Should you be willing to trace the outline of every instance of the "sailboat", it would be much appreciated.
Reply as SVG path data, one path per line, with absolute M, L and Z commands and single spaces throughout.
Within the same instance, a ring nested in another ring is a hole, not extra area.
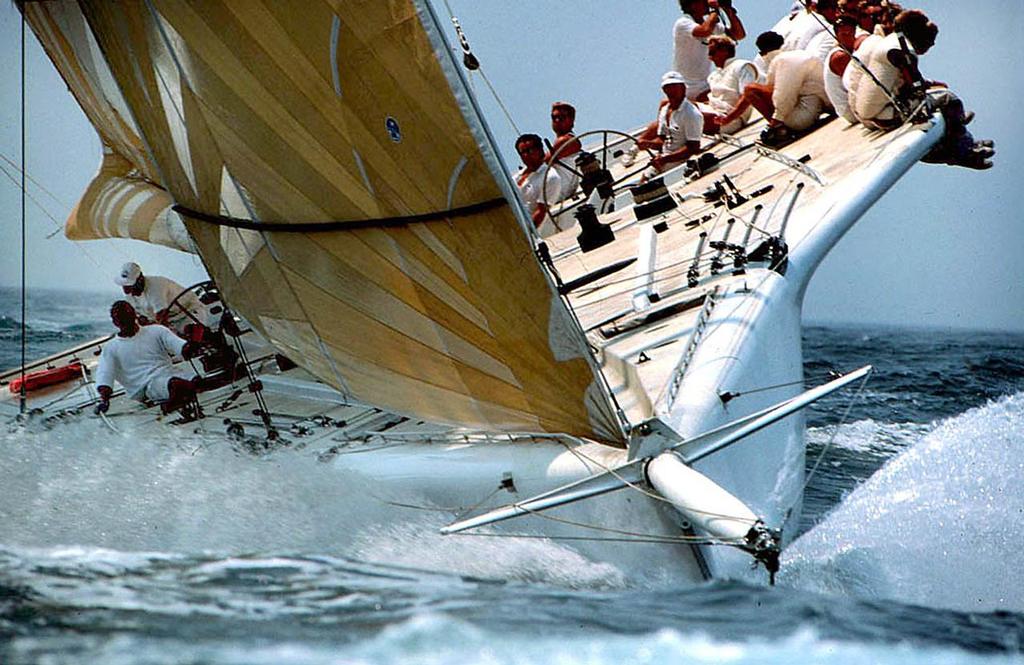
M 247 372 L 203 393 L 191 413 L 172 418 L 122 397 L 104 418 L 112 428 L 183 427 L 257 448 L 301 443 L 340 472 L 365 475 L 401 521 L 413 508 L 430 506 L 446 515 L 440 531 L 450 537 L 539 537 L 562 541 L 588 558 L 646 575 L 691 581 L 748 574 L 753 562 L 774 577 L 782 547 L 795 534 L 804 484 L 803 407 L 865 379 L 869 366 L 804 391 L 801 351 L 801 305 L 809 280 L 822 259 L 866 209 L 944 136 L 942 117 L 917 115 L 885 134 L 833 119 L 782 149 L 759 144 L 760 123 L 711 142 L 701 162 L 683 165 L 644 187 L 623 158 L 634 136 L 612 128 L 581 135 L 589 159 L 582 193 L 552 209 L 577 221 L 573 228 L 542 240 L 525 212 L 436 9 L 426 0 L 315 0 L 301 3 L 137 0 L 119 3 L 59 1 L 21 4 L 22 13 L 102 139 L 103 163 L 66 223 L 69 239 L 134 238 L 198 254 L 212 279 L 206 304 L 239 324 L 232 335 Z M 0 375 L 10 389 L 4 399 L 51 425 L 92 414 L 92 373 L 103 339 Z

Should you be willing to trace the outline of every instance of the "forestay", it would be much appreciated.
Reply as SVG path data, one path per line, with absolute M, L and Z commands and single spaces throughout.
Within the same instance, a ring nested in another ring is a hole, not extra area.
M 139 0 L 134 2 L 28 3 L 29 21 L 112 152 L 134 167 L 117 177 L 137 177 L 170 193 L 207 268 L 231 304 L 283 352 L 324 381 L 357 399 L 423 419 L 500 430 L 563 432 L 621 444 L 622 427 L 576 324 L 535 260 L 530 242 L 487 162 L 453 92 L 411 0 L 307 0 L 288 2 L 245 0 Z M 477 205 L 475 212 L 404 223 L 393 219 L 452 210 Z M 227 218 L 273 224 L 274 231 L 235 228 Z M 144 239 L 174 235 L 148 229 L 130 233 Z M 111 228 L 111 224 L 95 219 L 80 227 Z M 302 223 L 301 233 L 282 226 Z

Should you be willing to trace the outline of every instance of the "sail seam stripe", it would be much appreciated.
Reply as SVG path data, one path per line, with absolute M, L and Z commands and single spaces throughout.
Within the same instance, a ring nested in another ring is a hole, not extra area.
M 227 227 L 264 231 L 308 233 L 324 231 L 349 230 L 398 226 L 469 216 L 501 207 L 507 204 L 506 198 L 500 197 L 460 207 L 414 215 L 343 221 L 306 222 L 262 222 L 202 212 L 177 204 L 172 207 L 172 211 L 193 219 Z
M 332 24 L 330 40 L 330 53 L 332 80 L 333 86 L 336 94 L 339 98 L 343 97 L 340 81 L 340 74 L 338 62 L 338 56 L 339 36 L 341 24 L 339 15 L 335 14 L 332 18 Z

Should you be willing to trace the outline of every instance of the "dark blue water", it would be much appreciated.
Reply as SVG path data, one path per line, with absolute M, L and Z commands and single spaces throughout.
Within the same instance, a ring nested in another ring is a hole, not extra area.
M 40 433 L 6 432 L 0 442 L 0 663 L 595 663 L 1024 663 L 1024 554 L 1024 335 L 938 331 L 810 327 L 805 332 L 805 368 L 810 383 L 870 362 L 878 368 L 840 426 L 838 419 L 850 404 L 849 391 L 815 407 L 808 417 L 809 468 L 824 452 L 808 487 L 801 537 L 786 551 L 778 586 L 772 588 L 729 580 L 684 590 L 630 579 L 627 571 L 588 562 L 566 545 L 543 541 L 443 540 L 396 523 L 370 533 L 359 531 L 372 507 L 360 486 L 339 486 L 338 478 L 311 457 L 296 454 L 254 459 L 175 435 L 144 440 L 113 436 L 94 423 Z M 28 304 L 30 358 L 106 333 L 108 297 L 36 291 Z M 20 322 L 16 293 L 0 290 L 0 367 L 18 362 Z

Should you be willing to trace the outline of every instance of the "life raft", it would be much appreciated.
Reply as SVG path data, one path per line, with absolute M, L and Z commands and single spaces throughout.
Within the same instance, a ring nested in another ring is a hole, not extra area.
M 8 388 L 12 394 L 20 394 L 22 387 L 23 380 L 25 392 L 28 393 L 43 388 L 67 382 L 82 377 L 82 363 L 72 363 L 67 365 L 28 373 L 11 381 Z

